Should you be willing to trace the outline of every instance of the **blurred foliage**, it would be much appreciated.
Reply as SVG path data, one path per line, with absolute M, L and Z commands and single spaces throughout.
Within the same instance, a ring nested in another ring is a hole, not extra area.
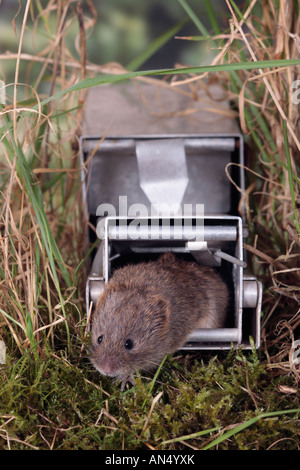
M 103 0 L 99 2 L 93 2 L 97 15 L 96 26 L 87 34 L 87 60 L 96 64 L 104 64 L 108 62 L 118 62 L 125 67 L 151 43 L 168 29 L 186 17 L 186 13 L 178 1 L 170 0 L 142 0 Z M 163 68 L 173 67 L 175 63 L 191 65 L 200 65 L 204 62 L 208 64 L 213 52 L 205 42 L 200 43 L 173 38 L 169 41 L 152 57 L 143 65 L 142 69 Z M 22 21 L 25 2 L 21 2 L 20 12 L 18 0 L 1 0 L 0 5 L 0 54 L 7 51 L 16 52 L 18 47 L 20 26 Z M 34 14 L 28 21 L 22 51 L 35 55 L 46 46 L 49 38 L 42 18 L 38 19 L 38 5 L 44 7 L 49 3 L 45 0 L 35 0 L 31 3 Z M 204 24 L 210 29 L 210 24 L 205 5 L 205 1 L 190 0 L 189 4 Z M 221 25 L 227 27 L 228 11 L 225 4 L 222 0 L 215 0 L 213 4 L 217 21 Z M 15 60 L 6 60 L 0 64 L 0 78 L 4 79 L 6 83 L 13 81 L 15 64 Z M 67 46 L 78 59 L 79 57 L 74 44 L 79 33 L 78 25 L 74 21 L 69 27 Z M 198 30 L 190 20 L 177 35 L 188 36 L 197 34 Z M 91 11 L 87 1 L 82 1 L 85 16 L 91 17 Z M 28 64 L 22 62 L 20 77 L 25 78 Z M 38 74 L 39 68 L 35 63 L 31 71 L 32 78 Z M 16 26 L 16 34 L 12 26 L 12 21 Z M 75 11 L 77 2 L 74 2 L 73 10 Z

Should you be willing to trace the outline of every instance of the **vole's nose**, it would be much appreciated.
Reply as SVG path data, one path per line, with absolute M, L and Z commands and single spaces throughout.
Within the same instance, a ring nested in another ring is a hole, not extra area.
M 108 361 L 102 364 L 101 365 L 101 370 L 104 375 L 113 376 L 116 368 L 116 363 L 115 365 L 114 361 Z

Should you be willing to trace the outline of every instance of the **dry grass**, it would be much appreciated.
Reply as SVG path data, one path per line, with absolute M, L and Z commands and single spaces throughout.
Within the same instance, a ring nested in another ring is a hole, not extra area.
M 268 359 L 273 370 L 276 363 L 282 370 L 294 372 L 298 381 L 300 377 L 300 372 L 292 362 L 292 354 L 294 335 L 299 336 L 300 316 L 300 249 L 299 205 L 300 201 L 298 175 L 300 159 L 300 110 L 299 103 L 293 100 L 293 84 L 299 77 L 299 66 L 276 71 L 252 72 L 240 76 L 243 86 L 239 93 L 237 102 L 239 106 L 241 127 L 251 146 L 249 162 L 249 169 L 257 171 L 254 175 L 249 172 L 249 186 L 246 195 L 248 211 L 248 223 L 252 233 L 253 245 L 245 247 L 250 253 L 256 255 L 253 261 L 255 270 L 264 283 L 264 313 L 262 327 L 262 336 Z M 264 1 L 262 7 L 262 20 L 249 15 L 247 26 L 250 33 L 248 40 L 241 30 L 233 11 L 233 26 L 240 33 L 244 51 L 254 60 L 289 58 L 300 58 L 300 18 L 296 3 L 291 1 L 280 1 L 278 9 L 272 1 Z M 258 112 L 256 119 L 248 119 L 244 114 L 250 112 L 253 105 Z M 236 55 L 229 52 L 232 60 L 236 60 Z M 266 42 L 271 40 L 271 47 L 266 48 Z M 272 355 L 275 350 L 271 347 L 276 345 L 276 353 Z M 255 141 L 252 137 L 255 129 Z M 264 124 L 259 123 L 263 118 Z
M 75 272 L 86 255 L 84 213 L 81 191 L 79 155 L 79 141 L 83 94 L 74 95 L 55 106 L 41 106 L 42 96 L 38 91 L 46 74 L 51 71 L 50 93 L 70 85 L 76 79 L 85 77 L 85 35 L 80 1 L 75 11 L 70 11 L 73 2 L 49 2 L 48 9 L 30 13 L 34 15 L 33 34 L 44 24 L 49 26 L 50 19 L 56 16 L 56 31 L 49 31 L 49 46 L 35 57 L 41 60 L 41 69 L 35 81 L 35 87 L 19 84 L 19 65 L 22 58 L 22 42 L 30 10 L 29 0 L 25 8 L 16 63 L 15 82 L 12 86 L 6 85 L 7 104 L 2 110 L 1 169 L 1 211 L 0 215 L 1 231 L 1 299 L 2 327 L 6 324 L 20 351 L 38 344 L 42 339 L 45 332 L 53 338 L 54 329 L 63 322 L 68 330 L 66 311 L 67 306 L 73 303 L 81 316 L 84 291 L 84 279 Z M 78 42 L 82 44 L 82 53 L 79 61 L 72 58 L 79 70 L 66 66 L 69 56 L 68 48 L 63 47 L 69 22 L 78 20 L 79 34 Z M 7 53 L 4 60 L 12 57 Z M 29 60 L 28 72 L 32 64 Z M 24 97 L 20 103 L 20 93 Z
M 299 98 L 295 100 L 295 92 L 300 75 L 299 66 L 265 70 L 240 71 L 236 76 L 218 74 L 218 78 L 228 91 L 228 96 L 238 110 L 241 129 L 248 144 L 247 160 L 245 169 L 248 185 L 241 199 L 245 206 L 252 244 L 244 245 L 252 259 L 253 269 L 264 285 L 262 333 L 263 343 L 271 370 L 295 373 L 296 381 L 300 380 L 300 370 L 293 364 L 294 340 L 299 337 L 300 317 L 300 212 L 299 175 L 300 153 L 300 113 Z M 285 59 L 300 59 L 300 24 L 299 5 L 291 0 L 282 0 L 278 2 L 252 0 L 241 18 L 234 3 L 226 0 L 231 16 L 229 33 L 210 37 L 216 44 L 221 44 L 212 65 L 225 62 L 257 61 Z M 207 73 L 201 77 L 196 76 L 172 83 L 177 86 L 207 78 Z M 261 14 L 257 17 L 257 8 L 261 3 Z
M 299 137 L 299 105 L 292 101 L 293 84 L 299 76 L 299 66 L 267 70 L 241 70 L 234 79 L 227 72 L 216 76 L 209 74 L 172 81 L 171 87 L 200 80 L 220 80 L 228 90 L 229 97 L 239 110 L 241 128 L 250 146 L 247 165 L 248 187 L 243 195 L 252 241 L 246 248 L 253 256 L 253 269 L 264 284 L 263 324 L 262 337 L 270 363 L 284 369 L 291 368 L 288 358 L 296 330 L 300 323 L 299 314 L 300 285 L 299 262 L 299 180 L 297 176 L 300 150 Z M 32 12 L 34 36 L 43 22 L 49 28 L 49 19 L 56 15 L 56 32 L 49 37 L 48 47 L 33 56 L 22 54 L 22 40 L 30 12 L 30 1 L 25 8 L 17 55 L 5 53 L 4 60 L 16 58 L 15 82 L 7 91 L 13 90 L 11 103 L 2 110 L 2 117 L 8 116 L 12 125 L 15 142 L 19 141 L 24 153 L 30 155 L 32 176 L 36 184 L 41 184 L 50 229 L 56 239 L 70 278 L 74 280 L 74 273 L 85 253 L 84 237 L 85 232 L 80 221 L 84 213 L 80 193 L 79 138 L 84 92 L 69 95 L 66 100 L 42 109 L 40 105 L 41 99 L 37 91 L 45 73 L 52 71 L 50 93 L 66 88 L 76 81 L 99 72 L 110 74 L 121 73 L 125 71 L 118 63 L 99 66 L 87 62 L 85 45 L 88 29 L 94 26 L 97 18 L 93 4 L 89 2 L 91 15 L 83 17 L 81 1 L 74 10 L 73 2 L 50 2 L 45 10 Z M 10 330 L 19 349 L 30 344 L 28 331 L 39 343 L 45 328 L 50 336 L 65 317 L 58 292 L 62 287 L 65 303 L 69 303 L 76 293 L 72 282 L 64 287 L 66 280 L 59 271 L 59 287 L 46 254 L 35 214 L 17 167 L 17 156 L 9 153 L 3 142 L 7 135 L 7 131 L 2 137 L 2 196 L 1 219 L 2 227 L 1 250 L 3 254 L 1 290 L 3 321 Z M 299 58 L 300 42 L 299 34 L 300 19 L 295 2 L 282 0 L 276 7 L 272 1 L 263 1 L 261 19 L 254 14 L 258 2 L 253 0 L 241 19 L 230 3 L 226 1 L 232 16 L 229 33 L 213 36 L 214 45 L 220 47 L 212 65 L 224 62 L 238 62 L 244 60 L 275 60 L 281 58 Z M 34 87 L 18 84 L 20 60 L 41 63 L 41 69 Z M 67 28 L 74 20 L 78 22 L 79 33 L 76 43 L 79 60 L 72 56 L 66 45 Z M 22 86 L 26 98 L 39 105 L 36 109 L 18 102 L 18 91 Z M 278 351 L 273 357 L 268 348 L 277 344 Z M 284 134 L 284 121 L 289 148 L 289 161 Z M 57 120 L 58 113 L 63 116 L 63 127 Z M 40 316 L 41 307 L 47 314 L 46 320 Z M 79 290 L 78 303 L 83 299 Z M 242 27 L 247 24 L 247 35 Z M 140 78 L 153 81 L 157 79 Z

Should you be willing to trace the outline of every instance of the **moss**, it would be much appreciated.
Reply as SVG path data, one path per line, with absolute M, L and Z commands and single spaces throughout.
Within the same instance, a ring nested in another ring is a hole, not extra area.
M 297 408 L 300 398 L 296 395 L 281 395 L 277 386 L 285 384 L 291 386 L 291 378 L 282 376 L 275 378 L 266 373 L 265 364 L 260 361 L 255 352 L 244 354 L 232 351 L 225 357 L 208 356 L 204 358 L 185 356 L 168 358 L 154 384 L 150 375 L 137 377 L 136 385 L 121 392 L 120 387 L 107 378 L 101 376 L 84 361 L 78 365 L 78 357 L 64 359 L 64 353 L 46 354 L 35 363 L 28 354 L 17 361 L 10 358 L 8 364 L 0 370 L 0 449 L 27 449 L 32 447 L 42 449 L 147 449 L 149 445 L 159 449 L 180 449 L 185 447 L 180 442 L 162 443 L 173 439 L 217 427 L 222 431 L 238 423 L 244 422 L 263 412 Z M 224 449 L 265 449 L 271 446 L 277 449 L 295 449 L 299 440 L 297 415 L 285 415 L 277 418 L 263 419 L 221 443 L 218 447 Z M 188 440 L 189 444 L 197 448 L 204 446 L 210 438 L 210 434 Z M 159 399 L 152 405 L 159 393 Z

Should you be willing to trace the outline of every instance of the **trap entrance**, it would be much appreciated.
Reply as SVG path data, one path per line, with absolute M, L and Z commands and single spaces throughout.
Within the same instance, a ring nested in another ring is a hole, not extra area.
M 141 225 L 137 230 L 136 220 L 127 218 L 123 219 L 111 217 L 104 218 L 100 229 L 101 241 L 91 269 L 87 284 L 86 295 L 87 309 L 91 303 L 96 303 L 106 284 L 112 275 L 114 270 L 129 263 L 134 263 L 156 259 L 163 253 L 171 252 L 184 259 L 215 267 L 226 281 L 232 295 L 225 328 L 216 329 L 197 329 L 190 336 L 186 344 L 182 349 L 199 350 L 204 349 L 230 349 L 233 345 L 245 348 L 250 348 L 250 335 L 259 346 L 259 315 L 252 315 L 258 311 L 257 306 L 261 300 L 261 286 L 254 277 L 244 275 L 244 265 L 242 244 L 243 232 L 241 218 L 232 216 L 224 216 L 203 218 L 198 226 L 202 238 L 202 242 L 191 240 L 191 231 L 194 236 L 197 225 L 194 218 L 190 230 L 183 231 L 184 219 L 179 219 L 175 225 L 175 220 L 165 219 L 140 219 Z M 171 227 L 177 226 L 177 230 L 168 228 L 172 233 L 168 240 L 163 237 L 167 223 L 172 222 Z M 153 220 L 155 231 L 151 230 Z M 132 221 L 136 223 L 131 226 Z

